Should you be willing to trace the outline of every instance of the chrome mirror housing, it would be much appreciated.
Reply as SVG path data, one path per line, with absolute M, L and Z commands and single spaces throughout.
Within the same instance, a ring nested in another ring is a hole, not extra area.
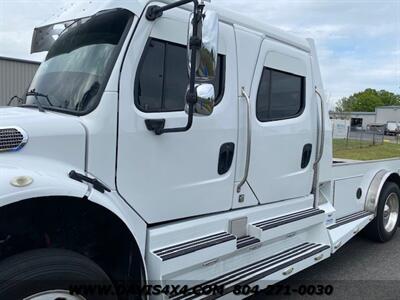
M 203 83 L 201 84 L 197 84 L 195 88 L 197 96 L 197 101 L 195 105 L 194 106 L 194 113 L 195 115 L 204 116 L 208 116 L 212 114 L 215 104 L 215 92 L 213 84 L 207 83 Z M 188 114 L 188 105 L 185 106 L 185 110 Z
M 213 11 L 206 11 L 201 19 L 198 23 L 198 34 L 201 39 L 201 47 L 197 53 L 195 82 L 208 82 L 213 81 L 216 75 L 218 52 L 219 26 L 219 19 L 217 13 Z M 188 37 L 188 45 L 190 45 L 190 40 L 193 34 L 192 26 L 193 22 L 193 15 L 191 15 L 189 24 Z M 192 51 L 189 46 L 188 51 L 188 67 L 189 73 L 191 68 L 191 53 Z

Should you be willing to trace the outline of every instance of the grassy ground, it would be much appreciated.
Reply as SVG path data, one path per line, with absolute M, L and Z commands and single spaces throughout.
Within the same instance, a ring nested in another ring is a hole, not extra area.
M 390 158 L 400 157 L 400 145 L 387 142 L 385 142 L 381 145 L 376 145 L 374 146 L 369 143 L 365 142 L 353 141 L 349 140 L 348 143 L 344 140 L 333 140 L 333 153 L 335 158 L 349 159 L 354 160 L 374 160 Z

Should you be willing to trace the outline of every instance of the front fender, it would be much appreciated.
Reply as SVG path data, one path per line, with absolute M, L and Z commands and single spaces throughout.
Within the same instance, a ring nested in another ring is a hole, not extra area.
M 125 200 L 115 191 L 108 192 L 102 193 L 96 190 L 89 186 L 88 200 L 101 206 L 111 212 L 124 223 L 127 228 L 130 232 L 141 254 L 142 263 L 146 279 L 148 274 L 147 267 L 145 263 L 147 230 L 147 224 Z
M 86 196 L 88 200 L 101 206 L 115 214 L 127 227 L 134 237 L 144 258 L 145 249 L 147 224 L 141 218 L 119 195 L 115 190 L 109 193 L 100 193 L 87 184 L 72 179 L 67 175 L 74 168 L 56 161 L 50 161 L 37 158 L 33 161 L 29 160 L 24 162 L 20 160 L 18 162 L 10 160 L 6 162 L 0 162 L 0 207 L 21 201 L 36 198 L 64 196 L 69 197 L 82 198 Z M 27 176 L 33 179 L 31 184 L 25 187 L 16 187 L 11 184 L 12 179 L 20 176 Z M 80 173 L 85 174 L 83 170 L 75 170 Z M 31 166 L 24 169 L 23 165 Z
M 27 199 L 55 196 L 68 196 L 82 198 L 88 193 L 89 186 L 85 184 L 71 179 L 67 175 L 73 168 L 53 161 L 43 161 L 35 167 L 23 167 L 23 165 L 31 165 L 19 162 L 14 164 L 11 160 L 6 163 L 0 163 L 0 207 Z M 28 176 L 33 180 L 32 183 L 24 187 L 16 187 L 11 184 L 11 182 L 15 177 Z M 47 169 L 46 166 L 52 166 Z M 38 168 L 39 165 L 43 168 Z
M 115 190 L 108 193 L 101 193 L 94 189 L 90 188 L 90 192 L 88 197 L 89 201 L 93 202 L 105 208 L 110 211 L 118 217 L 127 227 L 133 236 L 136 241 L 141 253 L 144 259 L 145 254 L 145 250 L 147 230 L 147 223 L 135 212 L 133 208 L 129 206 L 125 200 L 121 198 L 119 194 Z

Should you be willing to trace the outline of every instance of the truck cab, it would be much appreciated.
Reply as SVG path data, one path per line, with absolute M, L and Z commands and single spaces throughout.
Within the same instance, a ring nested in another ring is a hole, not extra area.
M 179 283 L 186 290 L 181 294 L 168 291 L 157 294 L 150 284 L 148 294 L 117 292 L 119 299 L 129 299 L 134 296 L 175 298 L 195 296 L 217 298 L 235 291 L 235 285 L 254 287 L 281 280 L 329 257 L 355 234 L 368 225 L 373 235 L 384 226 L 371 223 L 380 221 L 382 200 L 388 227 L 384 240 L 389 240 L 397 229 L 398 204 L 399 162 L 395 160 L 370 164 L 332 164 L 332 137 L 314 41 L 301 38 L 202 1 L 136 1 L 93 1 L 76 4 L 46 25 L 35 29 L 32 51 L 49 51 L 33 80 L 22 107 L 0 109 L 0 278 L 18 280 L 18 274 L 26 272 L 47 283 L 42 287 L 22 283 L 19 287 L 0 285 L 0 295 L 38 298 L 42 295 L 62 297 L 70 294 L 69 281 L 62 277 L 62 283 L 48 283 L 54 269 L 82 283 L 90 277 L 108 284 L 114 290 L 121 281 L 125 287 L 130 283 L 140 287 L 151 282 L 166 287 Z M 216 287 L 217 293 L 210 296 L 204 292 L 208 286 Z M 76 294 L 92 299 L 89 292 L 79 289 Z M 11 264 L 20 271 L 13 274 Z

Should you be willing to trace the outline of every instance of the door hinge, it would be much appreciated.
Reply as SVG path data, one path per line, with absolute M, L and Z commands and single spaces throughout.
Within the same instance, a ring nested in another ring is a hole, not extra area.
M 91 184 L 95 190 L 96 190 L 102 193 L 105 193 L 105 191 L 110 192 L 112 191 L 106 186 L 95 178 L 91 178 L 72 170 L 69 174 L 69 177 L 74 180 L 81 182 L 85 182 Z

